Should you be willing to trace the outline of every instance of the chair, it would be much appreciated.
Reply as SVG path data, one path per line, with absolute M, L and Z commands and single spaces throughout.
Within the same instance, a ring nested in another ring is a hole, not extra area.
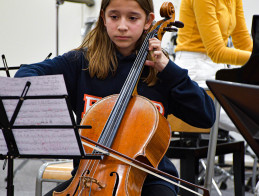
M 73 161 L 69 160 L 70 161 L 56 161 L 44 163 L 40 168 L 36 179 L 36 186 L 35 195 L 37 196 L 41 196 L 42 194 L 42 182 L 51 182 L 60 183 L 70 179 L 72 177 L 71 172 L 73 169 Z
M 233 153 L 234 185 L 235 183 L 235 195 L 244 195 L 244 141 L 220 141 L 217 145 L 218 131 L 218 124 L 220 107 L 217 105 L 217 101 L 214 99 L 216 110 L 216 121 L 214 125 L 211 129 L 202 129 L 191 126 L 177 118 L 172 115 L 168 115 L 168 120 L 171 125 L 172 133 L 179 132 L 184 135 L 186 133 L 192 133 L 191 136 L 196 134 L 196 141 L 199 140 L 200 135 L 205 134 L 210 135 L 210 140 L 206 141 L 208 142 L 201 141 L 197 143 L 189 142 L 184 141 L 184 139 L 172 139 L 170 146 L 166 154 L 168 158 L 176 159 L 180 159 L 180 174 L 181 178 L 185 180 L 193 183 L 198 184 L 200 160 L 205 158 L 211 154 L 214 155 L 222 155 L 230 153 Z M 211 184 L 205 181 L 208 180 L 208 174 L 211 177 L 209 179 L 212 183 L 212 177 L 213 173 L 215 164 L 215 156 L 213 156 L 213 159 L 207 160 L 207 166 L 204 187 L 210 190 L 210 187 L 205 185 Z M 180 194 L 185 196 L 189 196 L 194 194 L 181 189 Z M 210 91 L 206 91 L 213 99 L 214 97 Z M 215 138 L 217 139 L 211 139 L 211 137 Z M 193 187 L 188 187 L 191 189 Z
M 173 132 L 177 132 L 194 133 L 209 133 L 210 131 L 210 129 L 205 129 L 192 126 L 186 123 L 173 115 L 169 115 L 167 118 L 167 119 L 171 125 L 171 128 Z M 214 99 L 214 97 L 211 91 L 206 91 L 208 95 Z M 175 123 L 176 122 L 178 123 Z

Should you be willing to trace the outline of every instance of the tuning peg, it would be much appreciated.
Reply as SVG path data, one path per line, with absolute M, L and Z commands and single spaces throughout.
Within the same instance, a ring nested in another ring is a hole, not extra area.
M 184 27 L 184 23 L 180 21 L 176 21 L 174 22 L 174 26 L 175 26 L 179 28 L 183 28 Z
M 163 29 L 164 31 L 173 32 L 177 32 L 179 30 L 177 28 L 171 27 L 164 27 Z
M 184 23 L 183 23 L 180 21 L 173 21 L 175 22 L 171 22 L 166 26 L 171 27 L 169 26 L 174 26 L 178 28 L 183 28 L 184 27 Z

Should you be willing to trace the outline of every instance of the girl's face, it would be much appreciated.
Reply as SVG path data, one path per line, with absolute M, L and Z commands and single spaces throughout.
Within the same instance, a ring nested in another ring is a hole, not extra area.
M 102 12 L 102 17 L 107 30 L 107 32 L 110 38 L 114 43 L 119 51 L 122 55 L 127 56 L 131 54 L 135 50 L 136 43 L 142 34 L 144 30 L 148 29 L 152 23 L 154 19 L 154 14 L 150 13 L 148 17 L 146 15 L 144 11 L 140 6 L 135 0 L 111 0 L 105 11 L 106 12 Z

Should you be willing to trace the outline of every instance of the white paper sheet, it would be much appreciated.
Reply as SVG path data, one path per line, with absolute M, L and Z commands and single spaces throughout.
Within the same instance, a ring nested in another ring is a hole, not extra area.
M 52 155 L 80 155 L 74 131 L 73 129 L 13 129 L 13 132 L 20 154 L 29 154 Z M 72 124 L 65 99 L 25 99 L 14 123 L 14 126 L 45 125 L 72 125 Z M 67 95 L 67 93 L 64 80 L 62 75 L 51 75 L 49 76 L 44 76 L 20 78 L 12 78 L 0 77 L 0 96 L 21 96 L 25 85 L 27 81 L 31 81 L 31 85 L 26 96 L 56 95 Z M 18 101 L 17 99 L 3 99 L 3 103 L 6 111 L 7 116 L 10 122 Z
M 80 155 L 80 152 L 77 143 L 75 135 L 73 129 L 27 129 L 29 130 L 23 129 L 13 129 L 13 133 L 18 147 L 19 153 L 25 155 L 25 154 L 32 155 L 30 154 L 47 155 Z
M 50 75 L 46 76 L 28 77 L 22 78 L 18 78 L 0 77 L 0 90 L 1 88 L 0 95 L 3 96 L 21 96 L 22 92 L 27 81 L 30 81 L 31 83 L 30 89 L 27 95 L 27 96 L 40 95 L 60 95 L 67 94 L 67 91 L 65 85 L 64 80 L 62 75 Z

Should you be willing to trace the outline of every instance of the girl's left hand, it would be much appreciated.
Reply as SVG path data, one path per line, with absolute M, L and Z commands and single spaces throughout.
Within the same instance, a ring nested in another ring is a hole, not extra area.
M 149 51 L 153 51 L 152 52 L 153 61 L 149 60 L 146 60 L 145 65 L 153 67 L 159 71 L 160 72 L 164 69 L 167 64 L 168 64 L 169 60 L 162 51 L 161 45 L 161 41 L 156 38 L 151 38 L 149 41 Z

